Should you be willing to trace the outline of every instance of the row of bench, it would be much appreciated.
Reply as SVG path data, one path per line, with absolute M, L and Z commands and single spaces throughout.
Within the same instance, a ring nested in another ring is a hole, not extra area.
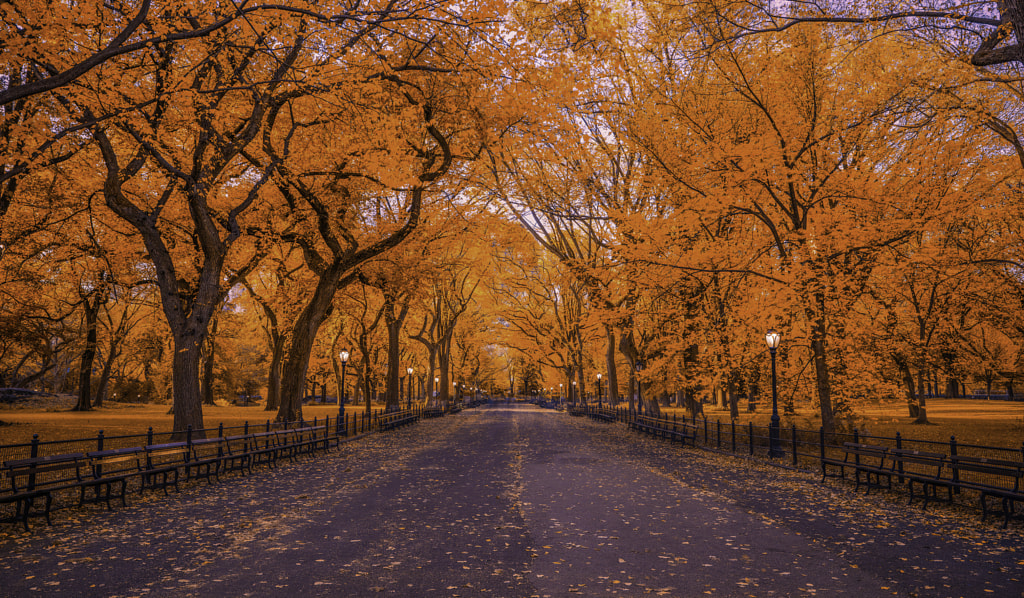
M 893 476 L 900 483 L 905 483 L 912 503 L 919 495 L 923 500 L 924 509 L 932 499 L 951 503 L 955 494 L 965 489 L 979 493 L 983 521 L 989 513 L 989 498 L 996 499 L 1001 505 L 1005 529 L 1015 513 L 1015 503 L 1024 504 L 1024 462 L 1018 461 L 958 455 L 948 456 L 942 453 L 892 448 L 881 446 L 849 442 L 844 444 L 842 457 L 821 456 L 822 482 L 829 477 L 845 478 L 847 469 L 852 469 L 856 491 L 863 484 L 868 492 L 873 488 L 892 489 Z M 920 488 L 920 494 L 915 493 L 915 488 Z M 944 496 L 938 496 L 941 489 Z
M 696 430 L 691 424 L 683 420 L 679 421 L 671 421 L 645 416 L 636 415 L 629 420 L 628 424 L 631 429 L 648 434 L 693 446 L 695 442 Z M 595 415 L 600 419 L 604 419 L 599 412 Z
M 991 513 L 1003 514 L 1003 528 L 1007 527 L 1010 519 L 1018 514 L 1018 506 L 1024 504 L 1024 461 L 953 455 L 925 451 L 891 448 L 852 442 L 843 444 L 841 456 L 827 456 L 823 445 L 821 457 L 822 481 L 829 477 L 845 478 L 847 469 L 852 471 L 856 492 L 863 484 L 869 493 L 872 488 L 892 489 L 893 477 L 909 492 L 909 504 L 919 498 L 923 499 L 923 509 L 932 501 L 952 502 L 954 495 L 964 490 L 975 492 L 979 497 L 983 521 Z M 690 422 L 661 419 L 636 415 L 627 420 L 629 428 L 644 433 L 693 445 L 696 438 L 696 429 Z M 603 421 L 616 421 L 613 415 L 601 410 L 592 410 L 588 414 L 591 418 Z M 1000 512 L 989 506 L 993 499 L 999 503 Z
M 417 422 L 421 417 L 420 412 L 413 410 L 405 410 L 381 414 L 377 416 L 377 424 L 380 431 L 389 431 Z
M 0 504 L 15 504 L 15 514 L 6 521 L 21 522 L 28 531 L 30 516 L 43 515 L 49 525 L 54 495 L 64 491 L 78 491 L 78 504 L 105 502 L 109 510 L 113 499 L 119 499 L 125 506 L 129 479 L 137 478 L 139 494 L 148 489 L 162 489 L 166 495 L 169 486 L 178 490 L 179 478 L 192 479 L 219 480 L 219 474 L 234 471 L 251 473 L 253 467 L 262 464 L 273 466 L 282 458 L 294 459 L 336 446 L 340 437 L 329 433 L 326 425 L 150 445 L 146 446 L 52 455 L 6 461 L 0 469 L 3 473 L 3 486 L 0 490 Z

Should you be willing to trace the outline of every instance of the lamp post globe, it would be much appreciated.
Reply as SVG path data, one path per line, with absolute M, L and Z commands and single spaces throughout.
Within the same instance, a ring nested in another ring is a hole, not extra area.
M 776 351 L 780 344 L 782 335 L 773 329 L 769 329 L 765 335 L 765 340 L 770 352 L 772 373 L 772 413 L 769 428 L 769 458 L 778 458 L 782 456 L 780 436 L 780 420 L 777 408 L 777 381 L 776 358 Z

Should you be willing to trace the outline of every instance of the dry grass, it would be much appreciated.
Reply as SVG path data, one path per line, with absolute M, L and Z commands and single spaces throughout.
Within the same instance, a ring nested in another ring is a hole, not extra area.
M 33 434 L 39 434 L 40 440 L 46 441 L 93 437 L 101 430 L 108 436 L 144 434 L 151 425 L 156 433 L 172 431 L 173 418 L 167 405 L 144 405 L 111 403 L 104 407 L 88 412 L 77 412 L 65 410 L 19 409 L 7 409 L 0 411 L 0 445 L 30 442 Z M 221 422 L 226 426 L 242 426 L 247 420 L 250 425 L 264 425 L 268 419 L 273 420 L 276 411 L 265 411 L 262 406 L 219 406 L 204 406 L 204 422 L 207 427 L 214 428 Z M 333 420 L 338 414 L 337 405 L 308 405 L 303 407 L 303 417 L 308 420 L 330 416 Z M 348 405 L 345 413 L 361 412 L 362 406 L 358 409 Z M 383 405 L 374 405 L 374 409 L 380 409 Z
M 948 442 L 954 435 L 958 443 L 1019 448 L 1024 440 L 1024 402 L 993 401 L 958 399 L 931 399 L 926 406 L 931 425 L 914 425 L 904 403 L 875 403 L 859 407 L 854 417 L 844 423 L 847 429 L 856 428 L 862 432 L 877 436 L 894 437 L 897 431 L 906 439 Z M 780 413 L 783 427 L 795 424 L 800 429 L 817 430 L 820 426 L 820 417 L 811 408 L 802 408 L 792 415 Z M 771 407 L 769 402 L 767 412 L 752 414 L 741 412 L 738 424 L 753 421 L 755 425 L 768 425 Z M 729 422 L 729 412 L 705 407 L 705 413 L 710 421 Z M 674 412 L 681 416 L 684 410 L 669 408 L 670 413 Z
M 928 405 L 929 418 L 933 425 L 914 425 L 903 403 L 879 403 L 862 406 L 847 425 L 876 436 L 894 436 L 898 430 L 904 438 L 945 442 L 954 435 L 959 443 L 1009 447 L 1021 447 L 1024 440 L 1024 402 L 942 399 L 932 399 Z M 74 412 L 65 410 L 7 409 L 0 411 L 0 445 L 28 442 L 35 432 L 43 441 L 93 437 L 102 429 L 106 436 L 144 434 L 150 425 L 157 432 L 171 431 L 173 418 L 167 405 L 114 404 L 89 412 Z M 261 425 L 274 418 L 275 412 L 263 410 L 262 406 L 204 406 L 204 419 L 207 426 L 212 428 L 223 422 L 225 426 Z M 816 430 L 820 425 L 820 419 L 810 408 L 798 410 L 795 415 L 782 414 L 782 425 L 796 424 L 798 428 Z M 305 419 L 337 417 L 336 405 L 306 405 L 303 410 Z M 757 425 L 768 425 L 769 413 L 746 414 L 741 412 L 738 423 L 745 424 L 751 420 Z M 708 420 L 729 422 L 729 413 L 704 405 Z M 362 406 L 357 407 L 346 406 L 346 413 L 361 412 Z M 669 408 L 667 412 L 682 415 L 682 410 Z M 374 409 L 381 409 L 383 405 L 374 405 Z

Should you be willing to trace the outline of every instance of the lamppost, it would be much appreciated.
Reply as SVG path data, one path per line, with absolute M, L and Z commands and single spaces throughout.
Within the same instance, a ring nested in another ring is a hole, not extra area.
M 601 379 L 602 381 L 602 374 L 598 373 L 596 376 L 597 380 L 598 400 L 598 409 L 602 408 L 603 389 Z
M 564 403 L 563 388 L 563 384 L 559 382 L 558 398 L 559 404 L 560 404 Z
M 409 382 L 407 390 L 408 394 L 407 409 L 411 410 L 411 406 L 413 391 L 413 381 L 412 376 L 415 369 L 411 367 L 407 367 L 406 371 L 409 378 Z
M 434 380 L 434 386 L 432 390 L 433 393 L 433 397 L 436 398 L 437 394 L 439 391 L 439 384 L 440 380 L 439 377 L 435 377 Z
M 769 429 L 769 458 L 778 458 L 782 456 L 782 452 L 780 444 L 780 420 L 777 409 L 777 385 L 776 362 L 776 352 L 781 340 L 781 334 L 777 332 L 773 329 L 769 329 L 765 336 L 765 339 L 769 349 L 771 357 L 772 375 L 772 414 Z
M 570 391 L 570 403 L 574 405 L 579 401 L 579 396 L 576 388 L 577 382 L 576 380 L 573 380 L 571 384 Z
M 344 419 L 344 409 L 346 389 L 345 382 L 347 361 L 348 361 L 350 354 L 348 350 L 343 350 L 339 353 L 339 357 L 341 364 L 341 387 L 338 399 L 339 411 L 339 418 Z

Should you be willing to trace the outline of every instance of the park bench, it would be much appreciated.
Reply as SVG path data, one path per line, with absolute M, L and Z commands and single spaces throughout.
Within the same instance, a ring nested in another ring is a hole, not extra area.
M 998 499 L 1001 503 L 1004 520 L 1003 528 L 1007 527 L 1010 518 L 1015 515 L 1015 502 L 1024 502 L 1024 489 L 1021 482 L 1024 477 L 1024 462 L 1016 461 L 965 456 L 953 456 L 950 458 L 956 487 L 979 492 L 983 522 L 988 514 L 988 496 Z M 970 480 L 964 480 L 962 475 L 966 472 L 972 474 Z
M 319 430 L 323 429 L 322 425 L 317 427 L 303 427 L 285 431 L 288 435 L 287 442 L 294 446 L 296 455 L 303 455 L 314 456 L 316 452 L 321 446 L 322 442 L 318 434 Z
M 223 438 L 223 454 L 221 458 L 223 471 L 226 473 L 234 471 L 251 474 L 255 440 L 253 435 L 235 435 Z
M 139 490 L 140 494 L 146 489 L 163 489 L 164 493 L 168 494 L 167 487 L 173 485 L 178 492 L 179 468 L 186 463 L 189 450 L 187 442 L 176 442 L 171 443 L 148 445 L 144 447 L 145 457 L 144 464 L 140 476 L 141 480 Z
M 915 485 L 920 483 L 923 500 L 923 509 L 926 509 L 930 500 L 942 500 L 946 502 L 952 502 L 955 483 L 952 479 L 942 477 L 943 471 L 948 462 L 945 455 L 941 453 L 902 449 L 890 449 L 889 453 L 892 463 L 891 467 L 899 477 L 905 479 L 909 495 L 908 505 L 915 501 Z M 942 499 L 938 498 L 938 491 L 940 487 L 947 489 L 947 497 Z
M 441 407 L 425 407 L 422 412 L 422 416 L 425 418 L 430 418 L 441 417 L 445 414 Z
M 317 428 L 306 427 L 275 431 L 279 457 L 283 455 L 293 461 L 301 455 L 313 455 L 321 442 L 316 433 L 324 427 L 319 425 Z
M 139 474 L 143 470 L 144 452 L 141 447 L 130 447 L 95 451 L 88 453 L 91 477 L 81 485 L 79 503 L 80 507 L 86 502 L 96 502 L 105 501 L 107 508 L 111 509 L 110 502 L 112 498 L 120 498 L 123 506 L 127 506 L 126 497 L 128 479 Z M 93 495 L 90 499 L 86 495 L 86 488 L 93 488 Z
M 827 477 L 839 477 L 845 479 L 845 470 L 848 466 L 854 471 L 855 479 L 855 492 L 863 482 L 866 487 L 866 493 L 870 492 L 871 488 L 882 488 L 891 489 L 892 468 L 886 466 L 888 451 L 886 447 L 858 443 L 846 442 L 843 446 L 844 455 L 842 460 L 834 458 L 822 457 L 821 462 L 823 476 L 822 481 Z M 834 467 L 839 470 L 839 474 L 831 474 L 827 471 L 829 467 Z M 881 481 L 883 477 L 886 481 L 884 487 Z
M 276 466 L 276 462 L 281 452 L 277 431 L 266 431 L 252 434 L 252 437 L 249 450 L 252 460 L 252 465 L 266 464 L 272 467 Z
M 389 431 L 415 422 L 419 418 L 413 411 L 402 411 L 389 414 L 382 415 L 378 420 L 379 427 L 381 431 Z
M 597 420 L 611 423 L 615 421 L 615 418 L 613 414 L 603 410 L 599 410 L 597 411 L 591 412 L 590 417 Z
M 688 442 L 692 445 L 694 444 L 695 434 L 690 425 L 683 422 L 680 430 L 679 423 L 668 420 L 660 420 L 645 416 L 638 416 L 630 422 L 630 426 L 636 430 L 686 444 Z
M 15 513 L 8 521 L 20 521 L 28 532 L 29 526 L 28 521 L 33 512 L 37 499 L 43 499 L 44 503 L 42 513 L 49 525 L 54 492 L 65 489 L 80 487 L 84 480 L 81 473 L 89 467 L 89 458 L 83 453 L 73 453 L 6 461 L 3 466 L 4 474 L 9 482 L 6 489 L 11 493 L 0 496 L 0 503 L 15 503 Z
M 223 437 L 193 440 L 189 445 L 184 466 L 187 480 L 202 478 L 206 480 L 208 484 L 213 485 L 211 478 L 215 478 L 219 483 L 219 475 L 224 454 Z

